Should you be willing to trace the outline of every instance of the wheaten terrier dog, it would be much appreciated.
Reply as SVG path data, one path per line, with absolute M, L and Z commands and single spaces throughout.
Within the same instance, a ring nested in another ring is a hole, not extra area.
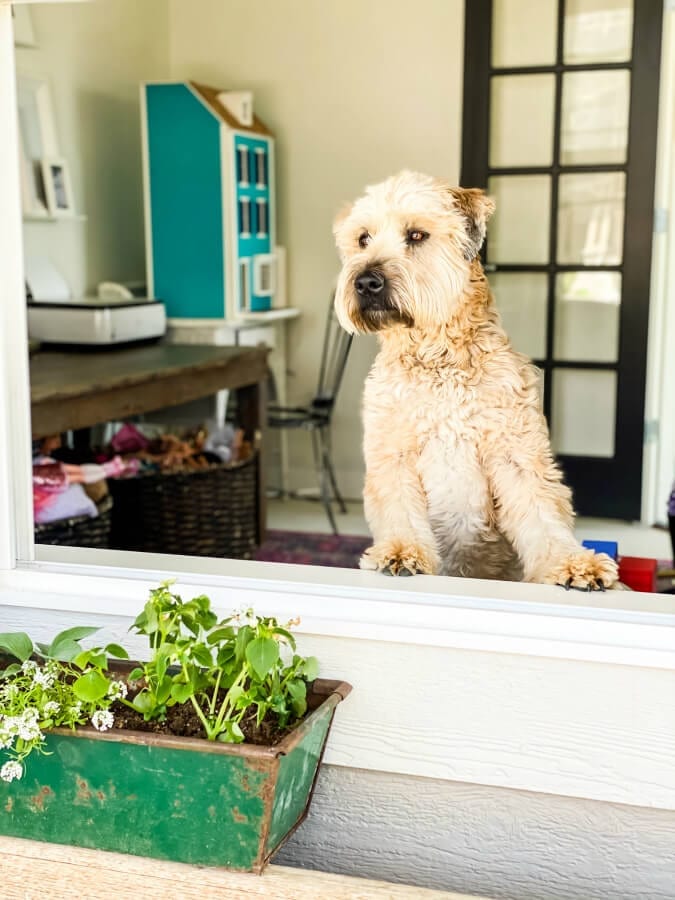
M 513 350 L 503 329 L 478 256 L 494 204 L 481 190 L 454 187 L 428 176 L 404 172 L 374 187 L 336 218 L 334 233 L 343 264 L 336 293 L 336 310 L 341 324 L 348 332 L 377 333 L 381 348 L 366 382 L 364 396 L 365 512 L 374 542 L 361 559 L 361 567 L 397 575 L 421 573 L 543 582 L 590 590 L 610 588 L 617 584 L 617 566 L 610 557 L 584 549 L 574 537 L 571 495 L 551 454 L 547 424 L 541 410 L 537 372 L 528 359 Z

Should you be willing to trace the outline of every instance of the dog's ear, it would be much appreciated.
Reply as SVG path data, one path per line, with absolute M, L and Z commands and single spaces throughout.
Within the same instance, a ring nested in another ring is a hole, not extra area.
M 334 235 L 336 234 L 343 222 L 347 219 L 351 212 L 353 207 L 353 203 L 347 203 L 343 205 L 334 218 L 332 230 Z
M 482 246 L 486 233 L 487 222 L 495 209 L 495 202 L 480 189 L 456 187 L 450 189 L 456 208 L 462 215 L 466 222 L 466 230 L 467 240 L 465 254 L 467 259 L 472 260 L 477 256 Z

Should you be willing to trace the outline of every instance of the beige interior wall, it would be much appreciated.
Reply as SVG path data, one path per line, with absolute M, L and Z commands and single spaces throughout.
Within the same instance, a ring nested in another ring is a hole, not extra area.
M 138 82 L 152 77 L 168 77 L 168 8 L 166 0 L 97 0 L 87 3 L 40 4 L 29 7 L 38 48 L 17 48 L 17 73 L 46 80 L 50 85 L 61 154 L 68 160 L 77 212 L 86 216 L 86 220 L 26 224 L 24 230 L 25 252 L 47 255 L 59 268 L 76 296 L 95 287 L 100 280 L 133 280 L 145 278 Z
M 280 242 L 288 247 L 289 304 L 301 308 L 303 317 L 289 329 L 290 401 L 307 401 L 315 383 L 328 300 L 338 267 L 330 226 L 335 211 L 364 187 L 406 166 L 459 180 L 463 51 L 463 0 L 421 0 L 412 6 L 403 0 L 281 0 L 253 3 L 248 0 L 170 0 L 170 54 L 172 78 L 192 78 L 225 88 L 252 88 L 258 113 L 277 135 L 278 228 Z M 360 497 L 363 473 L 359 413 L 361 389 L 377 345 L 371 337 L 356 340 L 335 417 L 334 454 L 341 486 L 349 496 Z M 313 484 L 307 435 L 295 434 L 291 443 L 292 480 L 298 485 Z
M 280 242 L 288 247 L 289 303 L 302 309 L 302 318 L 289 327 L 290 401 L 307 401 L 315 385 L 328 300 L 339 267 L 330 230 L 334 212 L 366 186 L 406 166 L 459 180 L 463 52 L 463 0 L 420 0 L 414 9 L 402 0 L 339 1 L 281 0 L 258 5 L 240 0 L 96 0 L 89 3 L 45 4 L 30 7 L 39 48 L 17 50 L 17 71 L 49 80 L 62 154 L 71 170 L 76 208 L 87 220 L 25 224 L 26 252 L 47 254 L 63 272 L 75 296 L 92 290 L 100 280 L 134 280 L 144 277 L 143 232 L 138 82 L 154 78 L 193 78 L 224 87 L 253 89 L 259 114 L 277 134 L 278 229 Z M 375 338 L 359 338 L 354 345 L 336 414 L 333 453 L 344 493 L 360 497 L 363 473 L 359 408 L 363 382 L 376 350 Z M 291 436 L 292 481 L 297 485 L 313 485 L 309 444 L 304 433 Z

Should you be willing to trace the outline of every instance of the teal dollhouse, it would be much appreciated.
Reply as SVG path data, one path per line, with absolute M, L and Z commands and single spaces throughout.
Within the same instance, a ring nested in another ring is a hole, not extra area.
M 180 320 L 233 320 L 243 313 L 271 310 L 275 292 L 275 252 L 274 137 L 252 111 L 252 96 L 246 92 L 233 93 L 188 81 L 184 82 L 143 84 L 141 92 L 147 276 L 149 295 L 163 300 L 169 317 Z

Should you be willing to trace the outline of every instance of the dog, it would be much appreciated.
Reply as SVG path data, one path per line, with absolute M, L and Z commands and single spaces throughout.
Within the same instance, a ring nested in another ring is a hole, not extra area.
M 363 406 L 365 464 L 364 510 L 374 543 L 362 556 L 360 567 L 397 576 L 432 574 L 549 583 L 590 591 L 617 587 L 618 565 L 607 555 L 583 548 L 574 536 L 571 494 L 552 455 L 547 425 L 540 405 L 538 372 L 527 358 L 513 350 L 503 329 L 479 257 L 494 202 L 481 190 L 456 187 L 430 176 L 405 171 L 365 190 L 365 194 L 338 214 L 333 229 L 342 264 L 335 295 L 335 310 L 341 326 L 350 333 L 377 333 L 380 349 L 365 384 Z

